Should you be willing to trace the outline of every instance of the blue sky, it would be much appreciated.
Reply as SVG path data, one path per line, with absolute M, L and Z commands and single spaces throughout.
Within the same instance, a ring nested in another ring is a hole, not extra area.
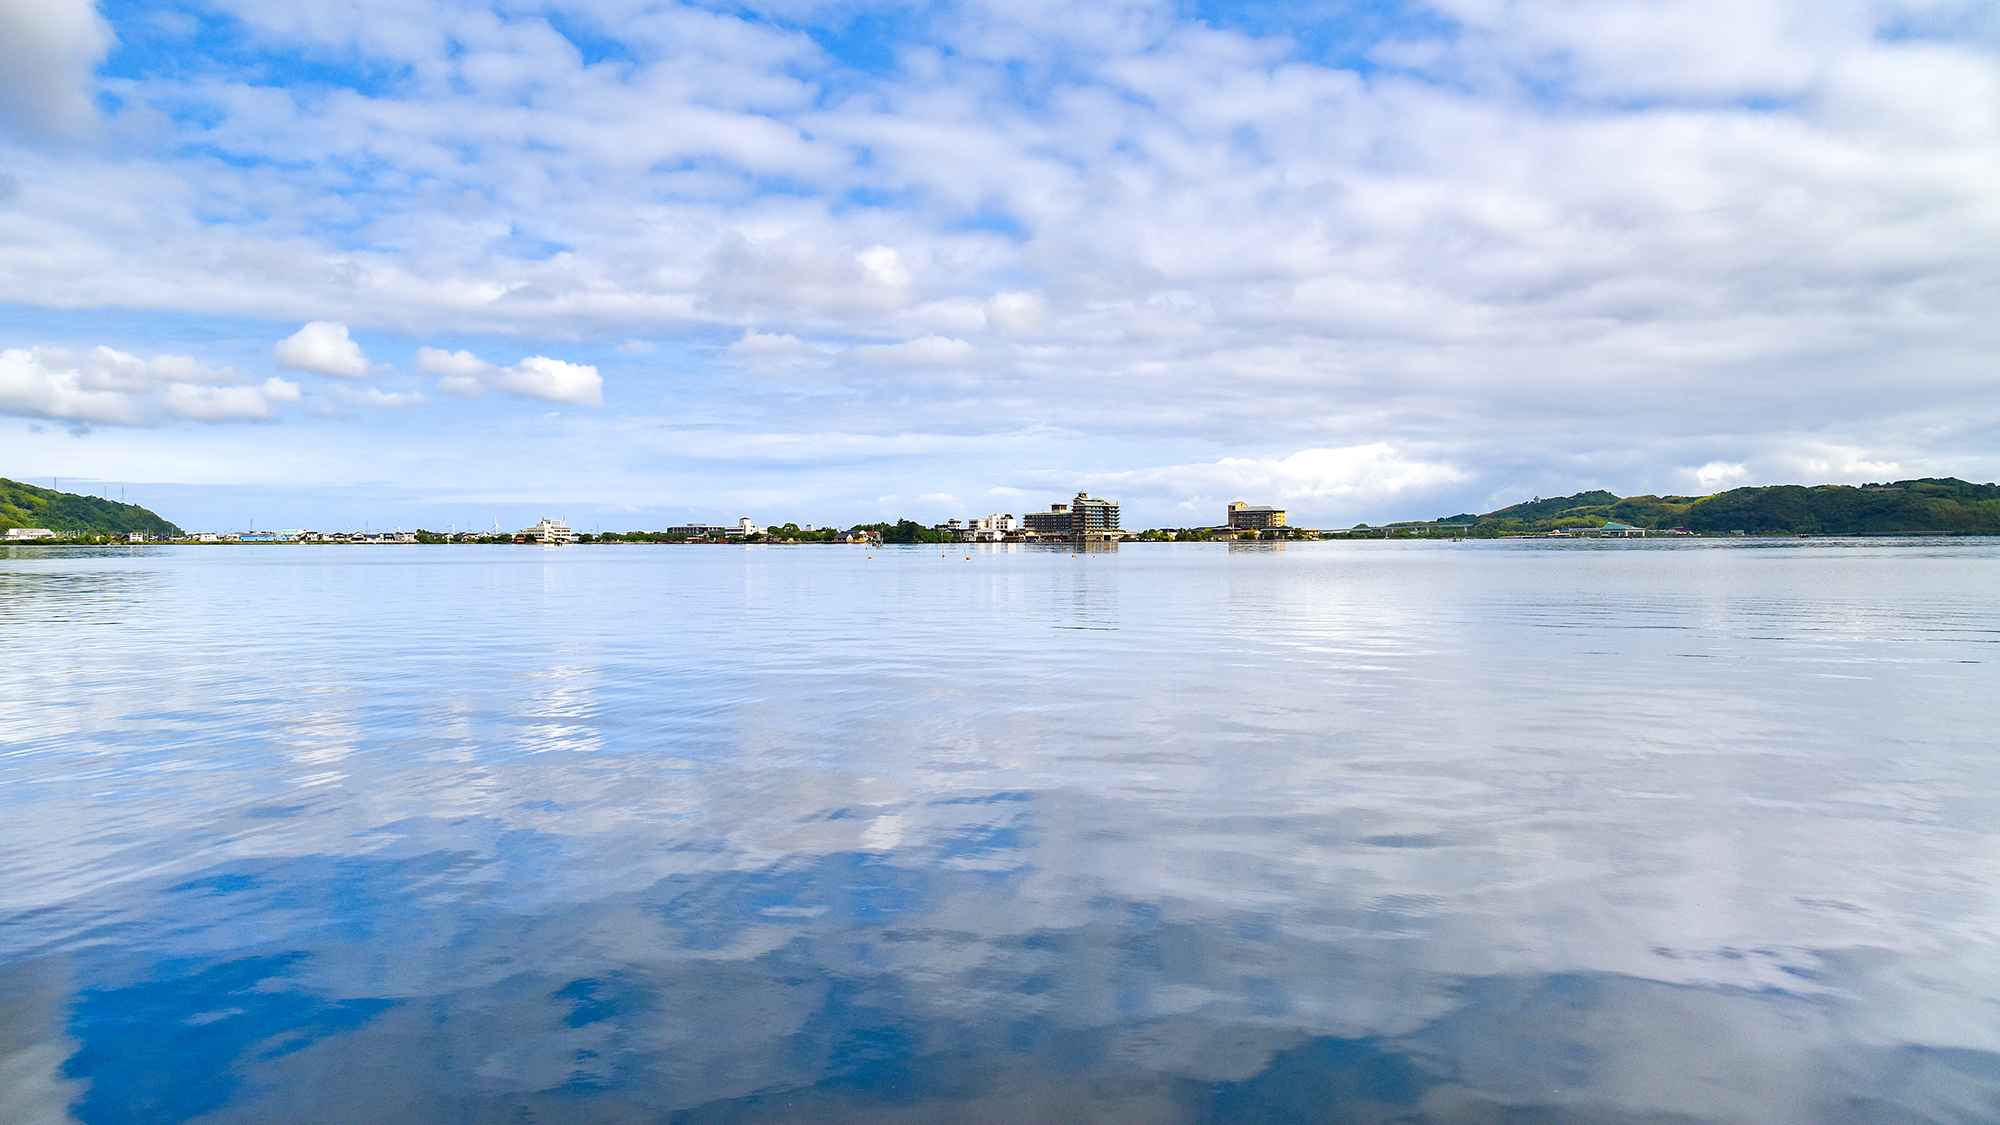
M 698 518 L 844 523 L 1030 510 L 1084 489 L 1123 500 L 1128 527 L 1214 523 L 1232 498 L 1286 505 L 1303 524 L 1439 515 L 1598 486 L 1625 494 L 1939 474 L 1999 477 L 2000 7 L 1921 0 L 1437 0 L 1433 3 L 901 4 L 228 0 L 176 5 L 0 0 L 0 475 L 126 492 L 190 527 L 432 525 L 564 515 L 580 526 L 647 527 Z

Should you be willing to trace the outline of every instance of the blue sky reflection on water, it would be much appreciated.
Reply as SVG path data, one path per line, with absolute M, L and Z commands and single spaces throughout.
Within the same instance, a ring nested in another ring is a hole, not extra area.
M 25 1122 L 579 1121 L 1634 1122 L 1980 1121 L 2000 1116 L 1991 770 L 1994 543 L 1922 543 L 1131 546 L 1112 553 L 748 548 L 10 549 L 0 560 L 0 636 L 19 659 L 0 675 L 0 1050 L 2 1118 Z

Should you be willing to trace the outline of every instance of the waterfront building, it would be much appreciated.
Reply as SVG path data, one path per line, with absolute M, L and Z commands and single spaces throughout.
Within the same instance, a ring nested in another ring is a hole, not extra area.
M 1120 507 L 1117 502 L 1091 496 L 1085 492 L 1079 492 L 1070 504 L 1053 503 L 1047 512 L 1031 512 L 1022 517 L 1021 523 L 1025 530 L 1042 535 L 1060 535 L 1080 537 L 1120 533 Z
M 564 520 L 553 520 L 545 517 L 535 525 L 520 532 L 518 537 L 528 541 L 541 543 L 545 545 L 556 545 L 574 543 L 577 537 Z
M 954 520 L 948 522 L 947 527 L 955 541 L 966 542 L 1003 542 L 1011 535 L 1018 535 L 1022 528 L 1021 521 L 1010 514 L 995 514 L 966 521 Z
M 664 529 L 664 535 L 677 536 L 693 539 L 723 539 L 734 533 L 738 533 L 737 529 L 722 525 L 712 525 L 692 523 L 685 525 L 678 525 Z
M 1259 531 L 1286 526 L 1286 510 L 1263 505 L 1252 505 L 1240 500 L 1228 505 L 1227 527 L 1231 530 L 1255 530 Z
M 1071 505 L 1073 531 L 1080 535 L 1119 532 L 1120 508 L 1119 503 L 1101 498 L 1094 498 L 1083 492 L 1079 492 Z
M 5 538 L 9 540 L 29 540 L 58 537 L 54 531 L 41 528 L 13 528 L 7 530 Z
M 1024 530 L 1046 535 L 1052 534 L 1063 535 L 1071 534 L 1073 527 L 1073 518 L 1067 504 L 1055 503 L 1047 511 L 1027 513 L 1023 518 Z

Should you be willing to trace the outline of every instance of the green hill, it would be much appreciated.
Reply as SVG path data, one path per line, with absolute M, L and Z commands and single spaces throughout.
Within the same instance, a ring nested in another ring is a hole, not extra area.
M 1858 535 L 1911 533 L 2000 534 L 2000 486 L 1975 484 L 1950 477 L 1909 479 L 1882 485 L 1761 486 L 1740 488 L 1704 497 L 1646 495 L 1622 498 L 1600 490 L 1518 504 L 1476 517 L 1447 517 L 1437 523 L 1472 524 L 1472 535 L 1530 534 L 1570 528 L 1595 528 L 1612 521 L 1646 529 L 1684 528 L 1699 533 Z
M 0 477 L 0 530 L 11 528 L 45 528 L 66 536 L 92 536 L 142 532 L 154 537 L 177 537 L 182 533 L 178 527 L 143 507 L 57 491 Z

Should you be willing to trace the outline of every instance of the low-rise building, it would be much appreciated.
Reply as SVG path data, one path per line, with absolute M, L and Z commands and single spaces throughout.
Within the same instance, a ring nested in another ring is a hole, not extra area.
M 56 533 L 52 530 L 40 528 L 14 528 L 6 530 L 6 540 L 31 540 L 57 537 Z
M 951 532 L 953 540 L 959 542 L 1003 542 L 1011 535 L 1017 535 L 1022 529 L 1021 521 L 1011 514 L 995 514 L 966 521 L 958 520 L 947 521 L 946 529 Z

